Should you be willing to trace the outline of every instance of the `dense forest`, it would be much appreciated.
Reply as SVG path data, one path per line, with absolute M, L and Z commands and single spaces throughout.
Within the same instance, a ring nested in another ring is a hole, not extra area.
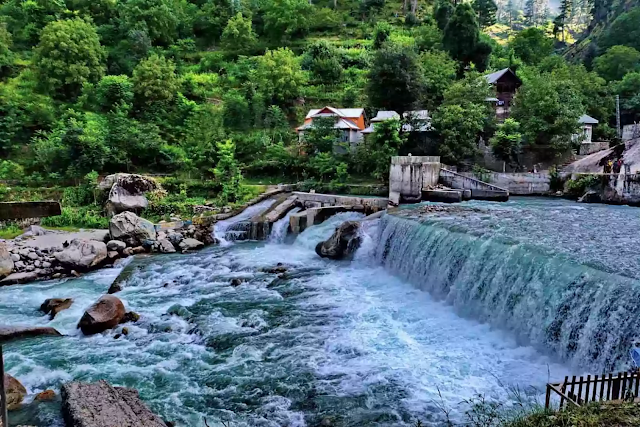
M 344 183 L 354 177 L 385 179 L 389 157 L 398 153 L 438 154 L 451 164 L 472 164 L 480 137 L 489 142 L 497 157 L 515 163 L 522 146 L 541 146 L 552 154 L 567 149 L 578 126 L 577 118 L 586 113 L 600 121 L 594 139 L 614 139 L 615 94 L 620 96 L 625 121 L 634 121 L 640 113 L 640 7 L 620 0 L 562 0 L 556 12 L 539 0 L 408 1 L 366 0 L 3 0 L 0 6 L 0 159 L 0 179 L 40 183 L 83 178 L 86 174 L 122 171 L 150 172 L 234 182 L 243 177 L 272 177 L 280 181 L 309 180 Z M 333 126 L 316 126 L 301 139 L 293 129 L 302 123 L 308 110 L 325 106 L 365 108 L 370 119 L 379 110 L 428 109 L 434 126 L 426 144 L 405 133 L 399 123 L 387 121 L 353 150 L 334 150 L 339 141 Z M 523 82 L 509 120 L 497 125 L 487 100 L 493 90 L 480 75 L 509 66 Z

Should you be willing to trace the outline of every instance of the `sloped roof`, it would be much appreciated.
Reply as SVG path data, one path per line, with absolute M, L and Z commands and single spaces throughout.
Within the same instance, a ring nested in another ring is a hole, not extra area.
M 393 111 L 378 111 L 376 116 L 370 121 L 373 122 L 379 122 L 388 120 L 393 119 L 400 119 L 400 115 L 397 112 Z
M 578 119 L 579 123 L 586 124 L 598 124 L 599 122 L 598 120 L 592 117 L 585 114 L 584 114 Z
M 484 76 L 488 83 L 493 84 L 494 84 L 502 77 L 506 74 L 509 73 L 513 75 L 516 79 L 520 80 L 510 68 L 506 68 L 501 70 L 500 70 L 490 74 L 488 74 Z
M 359 130 L 359 127 L 353 122 L 347 118 L 339 118 L 334 125 L 334 128 L 339 129 L 346 129 Z M 297 131 L 305 130 L 313 127 L 313 123 L 310 122 L 296 128 Z
M 404 118 L 409 118 L 415 120 L 431 120 L 428 110 L 411 110 L 413 111 L 408 111 L 403 114 Z
M 306 119 L 308 119 L 317 116 L 325 115 L 334 114 L 341 117 L 355 118 L 361 116 L 364 112 L 364 108 L 348 108 L 340 109 L 328 106 L 321 109 L 312 109 L 307 113 Z M 332 113 L 320 113 L 324 110 L 328 110 Z

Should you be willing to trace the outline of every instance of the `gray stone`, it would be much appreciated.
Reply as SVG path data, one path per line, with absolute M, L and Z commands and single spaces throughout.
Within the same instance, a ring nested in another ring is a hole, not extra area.
M 149 408 L 140 399 L 136 390 L 127 388 L 113 387 L 105 381 L 100 381 L 96 383 L 90 383 L 73 382 L 64 384 L 61 389 L 62 401 L 62 412 L 67 426 L 79 427 L 111 427 L 115 426 L 130 427 L 167 427 L 161 418 L 151 412 Z
M 26 257 L 28 256 L 30 252 L 29 248 L 22 248 L 24 249 L 20 249 L 18 252 L 22 257 Z
M 41 261 L 39 260 L 35 260 L 34 265 L 36 268 L 40 268 L 41 266 Z
M 15 262 L 13 263 L 20 261 L 20 255 L 15 253 L 12 253 L 11 255 L 11 259 Z
M 125 249 L 127 245 L 123 242 L 119 240 L 111 240 L 107 242 L 107 249 L 110 251 L 121 251 Z
M 174 246 L 178 246 L 181 241 L 183 240 L 184 236 L 180 233 L 176 233 L 178 232 L 174 233 L 169 233 L 167 237 L 167 238 Z
M 27 256 L 27 258 L 34 261 L 40 258 L 39 257 L 36 252 L 30 252 Z
M 31 272 L 35 270 L 36 268 L 33 264 L 30 264 L 26 265 L 25 269 L 27 272 Z
M 176 252 L 176 250 L 174 246 L 170 241 L 166 239 L 163 239 L 158 241 L 158 248 L 159 252 L 164 253 L 172 253 Z
M 14 268 L 14 262 L 11 255 L 7 249 L 6 245 L 4 243 L 0 243 L 0 279 L 10 275 Z
M 179 247 L 184 251 L 193 250 L 201 248 L 204 246 L 204 243 L 198 240 L 191 238 L 185 238 L 187 239 L 183 239 L 179 244 Z
M 67 248 L 62 251 L 55 254 L 56 260 L 68 268 L 82 270 L 87 270 L 98 266 L 107 258 L 107 249 L 105 243 L 94 240 L 74 239 Z
M 156 240 L 156 233 L 154 225 L 149 221 L 141 218 L 131 212 L 123 212 L 114 216 L 110 221 L 109 229 L 112 239 L 117 240 L 121 240 L 129 246 L 140 246 L 144 240 Z
M 42 262 L 41 266 L 44 268 L 50 268 L 52 264 L 50 263 L 52 262 L 45 261 L 43 262 Z
M 19 261 L 15 263 L 14 266 L 16 269 L 20 270 L 25 268 L 25 263 L 23 261 Z
M 119 255 L 120 254 L 116 251 L 108 251 L 107 256 L 110 259 L 114 259 L 118 257 Z
M 36 225 L 30 225 L 24 232 L 21 236 L 42 236 L 48 234 L 49 232 L 40 226 Z

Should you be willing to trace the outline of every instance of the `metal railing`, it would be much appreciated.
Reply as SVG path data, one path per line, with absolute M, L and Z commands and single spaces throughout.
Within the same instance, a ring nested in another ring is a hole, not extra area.
M 616 374 L 590 375 L 577 377 L 573 376 L 570 380 L 567 375 L 563 383 L 551 383 L 547 384 L 545 404 L 545 408 L 550 408 L 552 404 L 552 397 L 554 394 L 560 397 L 559 408 L 561 410 L 570 405 L 579 407 L 585 405 L 590 402 L 608 402 L 612 403 L 633 402 L 638 398 L 640 389 L 640 373 L 636 372 L 631 373 L 627 372 L 623 372 Z

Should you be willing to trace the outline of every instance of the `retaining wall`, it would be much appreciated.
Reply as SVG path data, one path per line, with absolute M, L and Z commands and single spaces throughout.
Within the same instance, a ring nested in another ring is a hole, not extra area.
M 471 190 L 471 198 L 475 199 L 486 200 L 504 201 L 508 200 L 509 192 L 507 189 L 485 182 L 469 176 L 450 171 L 443 168 L 440 171 L 440 182 L 444 185 L 454 189 Z
M 402 202 L 419 202 L 422 197 L 422 191 L 424 187 L 434 186 L 438 183 L 440 168 L 440 158 L 437 156 L 397 156 L 392 158 L 390 167 L 389 184 L 389 201 L 396 205 Z
M 7 220 L 31 218 L 40 218 L 61 215 L 61 208 L 59 202 L 49 201 L 44 201 L 42 202 L 4 202 L 0 203 L 0 220 Z
M 504 189 L 508 190 L 510 195 L 544 195 L 550 193 L 550 176 L 548 172 L 532 173 L 496 173 L 498 172 L 484 175 L 488 182 Z M 476 177 L 471 173 L 460 173 L 468 177 Z

